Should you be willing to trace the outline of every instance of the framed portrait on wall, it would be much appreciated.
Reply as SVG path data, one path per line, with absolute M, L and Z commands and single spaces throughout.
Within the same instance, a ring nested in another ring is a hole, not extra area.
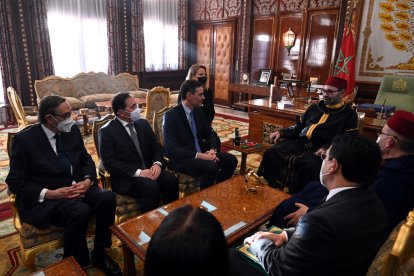
M 249 74 L 247 73 L 243 73 L 241 76 L 241 84 L 245 84 L 248 85 L 249 83 Z
M 259 74 L 259 76 L 257 84 L 262 85 L 266 85 L 266 87 L 269 83 L 269 82 L 271 75 L 271 69 L 260 69 Z

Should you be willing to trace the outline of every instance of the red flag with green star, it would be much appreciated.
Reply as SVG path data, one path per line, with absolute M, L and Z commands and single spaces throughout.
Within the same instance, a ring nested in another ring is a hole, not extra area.
M 347 90 L 345 96 L 350 95 L 354 92 L 355 80 L 355 45 L 352 33 L 350 26 L 345 27 L 339 54 L 336 63 L 334 72 L 334 76 L 347 80 Z

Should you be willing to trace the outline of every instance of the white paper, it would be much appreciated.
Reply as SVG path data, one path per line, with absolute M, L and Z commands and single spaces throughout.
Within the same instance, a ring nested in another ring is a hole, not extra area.
M 138 237 L 138 240 L 141 242 L 138 242 L 138 245 L 143 245 L 149 242 L 152 239 L 143 231 L 142 230 Z
M 242 227 L 246 225 L 246 223 L 242 221 L 241 221 L 236 224 L 232 226 L 226 230 L 225 229 L 224 234 L 226 237 L 231 234 L 238 230 Z
M 210 212 L 211 212 L 217 209 L 218 208 L 205 201 L 202 201 L 201 206 L 205 207 L 209 213 Z
M 170 215 L 168 214 L 170 213 L 165 210 L 161 208 L 158 208 L 157 211 L 163 215 L 166 216 Z

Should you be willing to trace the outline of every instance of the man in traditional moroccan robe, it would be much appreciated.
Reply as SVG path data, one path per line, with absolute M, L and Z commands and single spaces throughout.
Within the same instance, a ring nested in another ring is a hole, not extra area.
M 356 131 L 358 121 L 356 112 L 342 102 L 342 97 L 347 88 L 347 84 L 346 80 L 335 77 L 329 77 L 322 90 L 323 100 L 316 104 L 310 105 L 296 125 L 275 132 L 270 135 L 270 139 L 276 144 L 269 149 L 264 153 L 262 161 L 258 170 L 258 174 L 264 177 L 268 182 L 270 186 L 275 188 L 286 187 L 291 194 L 301 190 L 307 182 L 319 179 L 319 172 L 322 161 L 320 155 L 326 151 L 335 135 L 351 131 Z

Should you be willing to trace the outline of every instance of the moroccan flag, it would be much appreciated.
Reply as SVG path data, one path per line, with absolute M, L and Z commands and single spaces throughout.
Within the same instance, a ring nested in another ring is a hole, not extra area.
M 355 79 L 355 45 L 352 33 L 350 26 L 345 27 L 344 33 L 340 50 L 335 67 L 334 76 L 347 80 L 347 90 L 345 96 L 351 95 L 354 91 Z

